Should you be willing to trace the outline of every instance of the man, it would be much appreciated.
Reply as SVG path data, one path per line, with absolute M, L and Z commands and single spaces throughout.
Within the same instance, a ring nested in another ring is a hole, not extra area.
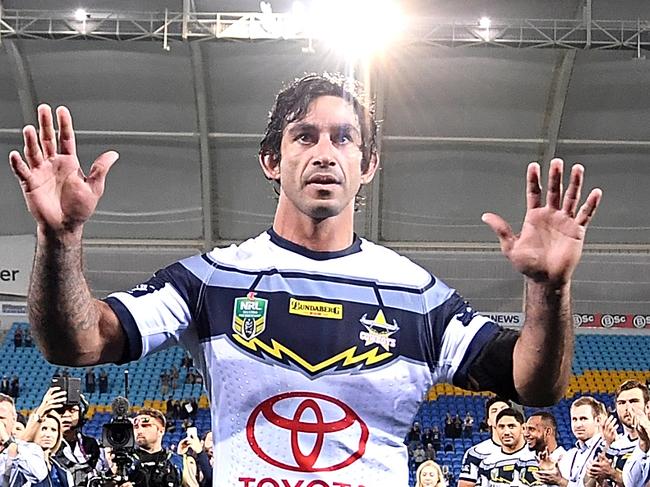
M 479 474 L 479 466 L 482 460 L 492 453 L 500 451 L 501 447 L 500 441 L 496 429 L 496 419 L 498 414 L 504 410 L 510 408 L 509 402 L 502 398 L 495 396 L 487 400 L 485 408 L 486 410 L 485 417 L 490 433 L 490 438 L 479 443 L 471 447 L 465 452 L 462 462 L 458 485 L 460 487 L 472 487 L 477 483 Z
M 527 473 L 535 459 L 531 452 L 525 448 L 526 443 L 524 439 L 523 430 L 524 417 L 520 412 L 511 408 L 507 408 L 498 413 L 496 420 L 496 430 L 500 444 L 500 448 L 490 454 L 482 460 L 479 466 L 479 484 L 484 487 L 495 487 L 530 484 L 527 480 Z
M 56 453 L 55 459 L 63 466 L 67 468 L 73 476 L 74 484 L 78 486 L 85 485 L 88 478 L 97 474 L 104 469 L 100 457 L 100 448 L 96 439 L 82 433 L 83 426 L 87 404 L 84 399 L 82 403 L 64 405 L 62 409 L 61 422 L 63 437 L 60 448 Z
M 181 455 L 165 450 L 162 445 L 166 424 L 164 414 L 156 409 L 146 408 L 140 410 L 134 419 L 133 424 L 135 441 L 137 446 L 134 453 L 138 467 L 129 479 L 135 487 L 154 487 L 158 486 L 177 487 L 181 485 L 183 462 Z
M 490 390 L 528 404 L 549 404 L 560 398 L 568 385 L 573 344 L 570 298 L 571 279 L 582 252 L 585 231 L 601 199 L 601 190 L 593 190 L 579 207 L 584 168 L 573 166 L 566 192 L 562 192 L 563 162 L 551 161 L 546 201 L 543 205 L 539 164 L 530 164 L 527 173 L 527 213 L 518 236 L 501 217 L 487 212 L 482 219 L 497 233 L 503 253 L 526 278 L 526 321 L 521 333 L 503 329 L 475 311 L 453 290 L 408 259 L 354 235 L 355 199 L 361 187 L 371 182 L 378 167 L 375 114 L 357 84 L 341 77 L 310 75 L 296 81 L 278 95 L 259 154 L 263 173 L 278 187 L 279 197 L 272 229 L 235 247 L 220 249 L 173 264 L 130 292 L 114 294 L 105 300 L 93 299 L 82 272 L 82 233 L 103 192 L 106 175 L 119 155 L 110 151 L 99 157 L 86 177 L 79 168 L 70 113 L 61 106 L 56 112 L 59 129 L 58 144 L 50 107 L 39 106 L 39 135 L 32 126 L 24 129 L 26 163 L 16 150 L 9 157 L 37 226 L 37 248 L 29 296 L 29 317 L 47 360 L 83 365 L 134 360 L 179 342 L 189 349 L 206 379 L 213 411 L 215 462 L 219 470 L 215 486 L 324 482 L 356 485 L 404 485 L 408 480 L 407 451 L 403 441 L 423 395 L 434 383 L 446 381 L 471 390 Z M 408 388 L 400 387 L 408 377 Z
M 631 455 L 624 465 L 623 478 L 625 487 L 650 487 L 650 414 L 637 413 L 634 424 L 638 436 L 638 443 Z
M 554 484 L 562 487 L 583 486 L 588 467 L 599 454 L 606 449 L 600 433 L 601 426 L 606 416 L 605 406 L 599 401 L 589 396 L 583 396 L 573 402 L 570 409 L 571 419 L 571 428 L 576 440 L 576 446 L 567 451 L 562 457 L 559 463 L 552 468 L 544 468 L 535 475 L 541 480 L 549 484 Z
M 607 446 L 607 450 L 594 460 L 588 471 L 588 477 L 601 483 L 605 481 L 610 485 L 623 486 L 623 470 L 626 462 L 639 442 L 635 424 L 638 415 L 650 413 L 650 394 L 646 385 L 636 380 L 626 380 L 617 388 L 615 404 L 617 417 L 623 427 L 623 434 L 616 439 L 616 429 L 612 426 L 610 435 L 606 434 L 607 428 L 603 432 L 603 437 Z M 610 417 L 610 422 L 615 426 L 615 420 Z M 586 485 L 596 483 L 584 481 Z
M 38 445 L 18 439 L 13 436 L 17 415 L 13 399 L 7 395 L 0 393 L 0 485 L 7 486 L 16 486 L 25 484 L 26 482 L 37 483 L 45 479 L 48 474 L 48 468 L 42 450 Z
M 543 453 L 547 456 L 550 461 L 557 464 L 566 452 L 564 448 L 557 443 L 557 423 L 555 418 L 550 412 L 544 411 L 538 411 L 531 414 L 527 420 L 524 429 L 524 435 L 528 448 L 537 456 Z

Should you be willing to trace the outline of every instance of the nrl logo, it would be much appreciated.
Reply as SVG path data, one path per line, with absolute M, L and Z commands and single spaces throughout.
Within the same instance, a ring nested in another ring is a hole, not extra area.
M 367 346 L 374 344 L 378 344 L 387 351 L 391 348 L 395 347 L 396 343 L 395 339 L 390 337 L 400 329 L 394 319 L 392 323 L 388 323 L 382 310 L 380 309 L 374 319 L 368 319 L 365 313 L 360 319 L 360 323 L 364 325 L 367 331 L 360 331 L 359 338 L 365 342 L 363 343 Z
M 265 330 L 268 299 L 256 298 L 254 292 L 250 292 L 244 297 L 236 298 L 234 302 L 233 319 L 232 327 L 233 331 L 246 340 L 250 340 L 261 334 Z

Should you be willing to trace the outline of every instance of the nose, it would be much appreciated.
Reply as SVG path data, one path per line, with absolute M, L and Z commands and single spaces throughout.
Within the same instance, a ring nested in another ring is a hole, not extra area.
M 329 135 L 320 135 L 318 142 L 314 147 L 315 152 L 312 160 L 312 164 L 323 167 L 336 165 L 336 158 L 334 153 L 335 147 L 330 139 Z

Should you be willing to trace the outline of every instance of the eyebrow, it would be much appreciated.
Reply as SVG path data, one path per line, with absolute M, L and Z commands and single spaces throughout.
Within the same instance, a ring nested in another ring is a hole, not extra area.
M 306 122 L 298 122 L 294 124 L 289 126 L 288 131 L 289 134 L 294 135 L 299 133 L 303 131 L 318 131 L 319 127 L 318 125 Z M 344 123 L 342 124 L 334 124 L 327 126 L 330 131 L 334 129 L 339 132 L 354 132 L 361 137 L 360 129 L 353 125 L 348 123 Z

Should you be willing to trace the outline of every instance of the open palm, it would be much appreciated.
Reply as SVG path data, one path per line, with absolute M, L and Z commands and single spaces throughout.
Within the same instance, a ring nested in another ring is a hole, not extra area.
M 39 225 L 47 230 L 57 232 L 76 231 L 91 217 L 102 194 L 107 173 L 119 155 L 111 150 L 99 156 L 93 164 L 87 178 L 81 169 L 76 153 L 76 142 L 70 112 L 64 107 L 59 107 L 56 112 L 59 132 L 57 141 L 51 109 L 46 105 L 38 106 L 39 130 L 38 135 L 34 126 L 28 126 L 23 130 L 24 144 L 24 160 L 17 151 L 10 152 L 10 164 L 21 185 L 28 208 Z

